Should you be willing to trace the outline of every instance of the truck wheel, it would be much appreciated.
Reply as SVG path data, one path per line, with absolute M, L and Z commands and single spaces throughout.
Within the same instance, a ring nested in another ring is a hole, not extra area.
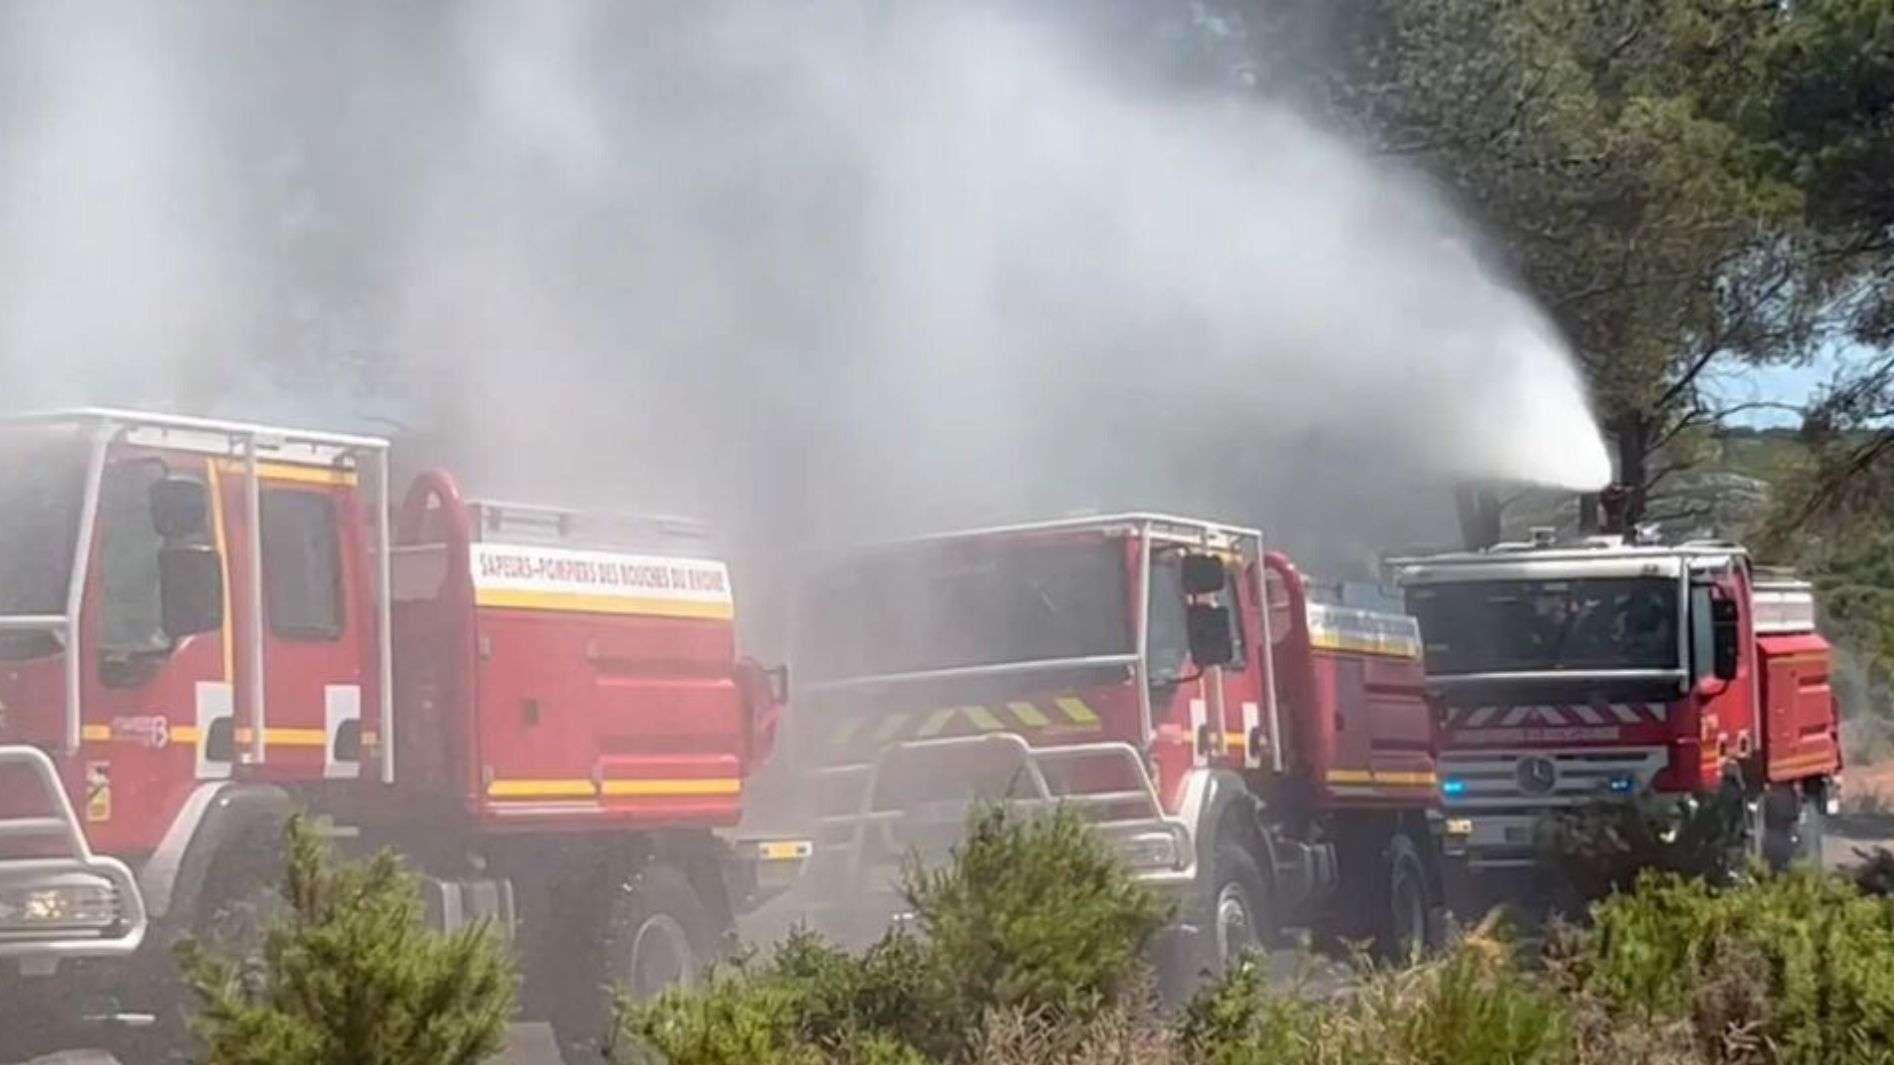
M 660 863 L 647 866 L 615 895 L 608 920 L 605 943 L 610 975 L 615 985 L 636 1000 L 650 999 L 666 988 L 693 981 L 715 953 L 717 933 L 708 910 L 685 875 L 676 867 Z
M 606 903 L 602 933 L 596 941 L 593 974 L 604 979 L 554 1012 L 552 1019 L 562 1054 L 567 1061 L 597 1060 L 613 1037 L 612 997 L 620 993 L 635 1001 L 649 1000 L 668 987 L 690 983 L 714 954 L 717 930 L 708 910 L 680 868 L 664 863 L 651 863 L 618 886 Z
M 1799 828 L 1801 858 L 1817 870 L 1824 868 L 1826 827 L 1828 805 L 1826 788 L 1818 784 L 1804 788 L 1802 795 L 1802 815 Z
M 1762 857 L 1771 872 L 1783 872 L 1796 863 L 1810 863 L 1819 868 L 1821 862 L 1826 810 L 1819 789 L 1790 784 L 1770 786 L 1761 799 Z
M 1264 945 L 1265 911 L 1263 907 L 1267 895 L 1263 876 L 1253 856 L 1239 844 L 1224 842 L 1215 847 L 1212 875 L 1208 882 L 1207 903 L 1200 917 L 1206 944 L 1210 971 L 1218 975 L 1230 972 L 1246 954 L 1261 950 Z
M 1411 962 L 1427 949 L 1430 943 L 1436 907 L 1425 864 L 1411 836 L 1398 831 L 1390 837 L 1386 853 L 1385 924 L 1377 936 L 1377 945 L 1380 953 L 1394 962 Z

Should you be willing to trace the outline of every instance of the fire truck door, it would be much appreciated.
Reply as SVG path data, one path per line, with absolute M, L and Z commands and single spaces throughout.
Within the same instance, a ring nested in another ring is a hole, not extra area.
M 110 463 L 102 476 L 91 567 L 82 612 L 82 734 L 88 790 L 81 807 L 94 846 L 101 849 L 149 847 L 199 778 L 218 776 L 216 765 L 206 766 L 202 723 L 205 713 L 227 705 L 227 686 L 223 685 L 225 634 L 213 631 L 173 641 L 164 632 L 158 580 L 158 553 L 164 542 L 155 528 L 149 503 L 152 484 L 165 475 L 205 476 L 201 464 L 136 454 Z
M 271 777 L 298 779 L 356 777 L 362 760 L 362 709 L 372 701 L 364 692 L 373 620 L 363 578 L 358 508 L 352 471 L 267 466 L 261 473 L 259 512 L 261 522 L 264 686 L 263 759 Z M 231 527 L 230 550 L 245 563 L 233 565 L 233 603 L 240 635 L 253 631 L 248 615 L 252 598 L 247 582 L 250 535 L 245 525 L 244 482 L 240 466 L 225 478 L 224 503 Z M 239 655 L 239 750 L 253 751 L 247 652 Z
M 1256 599 L 1256 580 L 1253 566 L 1231 568 L 1224 597 L 1231 613 L 1234 654 L 1232 662 L 1221 670 L 1223 705 L 1223 751 L 1229 764 L 1246 768 L 1261 767 L 1266 749 L 1262 710 L 1268 651 L 1261 638 L 1259 605 Z

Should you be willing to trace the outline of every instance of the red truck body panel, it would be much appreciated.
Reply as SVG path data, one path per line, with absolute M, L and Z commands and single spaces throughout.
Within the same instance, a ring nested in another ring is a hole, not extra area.
M 720 564 L 537 545 L 482 543 L 451 478 L 435 473 L 419 480 L 404 510 L 397 540 L 438 572 L 434 580 L 398 582 L 396 718 L 411 715 L 429 726 L 402 743 L 421 767 L 409 786 L 452 802 L 482 828 L 506 831 L 664 825 L 734 825 L 753 741 L 751 711 L 760 693 L 745 689 L 738 664 L 728 579 Z M 672 578 L 716 583 L 710 602 L 680 600 L 667 594 Z M 658 582 L 647 595 L 633 581 Z

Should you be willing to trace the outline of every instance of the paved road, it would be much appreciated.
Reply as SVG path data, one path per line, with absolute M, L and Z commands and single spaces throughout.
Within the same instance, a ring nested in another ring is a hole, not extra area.
M 1831 825 L 1825 842 L 1826 862 L 1831 868 L 1841 868 L 1856 862 L 1855 849 L 1870 849 L 1878 845 L 1894 849 L 1894 818 L 1859 819 L 1844 818 Z M 514 1025 L 507 1053 L 499 1060 L 505 1065 L 581 1065 L 581 1063 L 562 1063 L 549 1028 L 542 1024 Z M 80 1049 L 35 1059 L 27 1065 L 122 1065 L 111 1056 L 99 1051 Z

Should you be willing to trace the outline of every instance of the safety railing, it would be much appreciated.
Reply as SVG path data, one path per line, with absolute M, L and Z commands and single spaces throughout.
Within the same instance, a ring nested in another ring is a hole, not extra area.
M 865 882 L 876 855 L 900 859 L 933 840 L 957 834 L 973 804 L 986 798 L 1023 810 L 1074 809 L 1124 857 L 1134 877 L 1152 884 L 1183 884 L 1195 878 L 1195 857 L 1189 826 L 1165 813 L 1147 768 L 1134 746 L 1120 741 L 1034 747 L 1016 733 L 997 733 L 913 741 L 889 746 L 871 763 L 825 770 L 832 779 L 864 778 L 854 809 L 822 816 L 819 821 L 832 848 L 825 860 L 840 863 L 838 888 L 851 893 L 876 888 Z M 1002 786 L 983 791 L 981 782 Z
M 25 745 L 0 746 L 0 958 L 18 959 L 23 968 L 32 968 L 33 960 L 55 965 L 58 959 L 126 955 L 138 949 L 147 928 L 147 915 L 140 890 L 129 869 L 118 860 L 93 855 L 51 759 L 40 749 Z

